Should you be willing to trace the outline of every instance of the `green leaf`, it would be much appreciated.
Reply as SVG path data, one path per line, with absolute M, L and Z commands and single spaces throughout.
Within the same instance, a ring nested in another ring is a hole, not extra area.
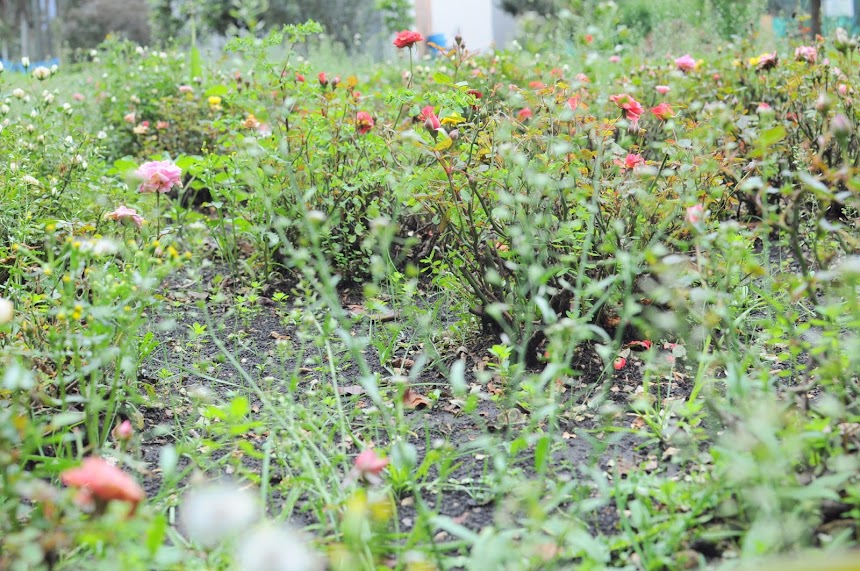
M 117 172 L 122 173 L 132 170 L 135 170 L 139 167 L 136 161 L 128 157 L 124 157 L 116 160 L 113 165 Z
M 151 556 L 154 555 L 162 544 L 164 540 L 168 526 L 166 517 L 162 514 L 158 514 L 154 518 L 147 532 L 146 539 L 146 546 Z
M 433 80 L 437 83 L 448 85 L 452 83 L 451 78 L 446 74 L 438 71 L 433 74 Z
M 226 85 L 215 85 L 206 90 L 204 95 L 207 97 L 213 96 L 217 96 L 222 97 L 228 94 L 228 89 Z
M 68 412 L 59 413 L 53 416 L 50 423 L 50 427 L 54 430 L 82 422 L 84 419 L 84 413 L 68 411 Z
M 433 148 L 434 151 L 442 151 L 447 149 L 451 146 L 453 142 L 451 138 L 446 136 L 438 142 L 436 144 Z
M 535 470 L 540 473 L 542 473 L 546 470 L 551 441 L 549 435 L 543 435 L 537 442 L 535 449 Z
M 784 139 L 787 133 L 784 126 L 776 126 L 762 132 L 759 138 L 759 141 L 762 146 L 769 147 L 779 142 Z

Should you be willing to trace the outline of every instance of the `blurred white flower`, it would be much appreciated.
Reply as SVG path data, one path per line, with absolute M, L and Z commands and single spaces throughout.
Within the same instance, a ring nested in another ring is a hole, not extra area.
M 30 64 L 30 58 L 25 56 L 21 58 L 21 63 L 24 68 L 29 68 Z
M 209 484 L 190 491 L 186 496 L 181 506 L 179 516 L 181 527 L 189 538 L 203 547 L 211 548 L 245 530 L 259 519 L 261 510 L 256 498 L 253 494 L 230 484 Z
M 34 69 L 32 73 L 33 77 L 40 81 L 42 81 L 50 77 L 52 71 L 48 68 L 43 66 L 39 66 Z
M 14 308 L 13 303 L 9 300 L 5 298 L 0 298 L 0 325 L 2 325 L 11 322 L 14 314 Z
M 1 74 L 4 70 L 4 67 L 1 61 L 0 64 L 0 72 Z
M 106 139 L 107 138 L 107 134 L 105 131 L 101 130 L 97 133 L 96 137 L 100 140 Z
M 22 99 L 24 98 L 26 94 L 23 89 L 19 88 L 15 88 L 12 92 L 12 95 L 18 99 Z
M 244 571 L 321 571 L 323 567 L 323 562 L 319 555 L 312 550 L 300 534 L 285 527 L 280 527 L 270 524 L 266 524 L 255 529 L 243 539 L 237 550 L 234 563 L 237 569 Z
M 30 175 L 25 175 L 21 178 L 23 182 L 29 185 L 36 186 L 41 186 L 41 184 L 38 179 Z
M 80 250 L 84 252 L 92 252 L 93 256 L 109 255 L 117 253 L 119 250 L 119 245 L 116 241 L 106 238 L 102 238 L 95 240 L 88 240 L 81 243 Z
M 56 64 L 55 64 L 51 66 L 50 71 L 50 72 L 52 75 L 57 73 L 58 69 L 58 65 Z

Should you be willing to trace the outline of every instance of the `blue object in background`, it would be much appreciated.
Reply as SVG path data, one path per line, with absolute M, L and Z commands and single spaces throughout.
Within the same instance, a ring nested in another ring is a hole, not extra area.
M 432 34 L 427 37 L 427 42 L 435 44 L 442 48 L 448 49 L 447 48 L 446 38 L 444 34 Z M 438 50 L 431 48 L 430 54 L 435 58 L 438 54 Z
M 21 63 L 20 60 L 16 61 L 9 61 L 0 59 L 0 63 L 2 63 L 4 70 L 12 72 L 23 72 L 27 71 Z M 31 70 L 37 67 L 42 66 L 50 68 L 54 65 L 59 65 L 60 62 L 58 58 L 51 58 L 51 59 L 39 61 L 31 61 L 29 69 Z

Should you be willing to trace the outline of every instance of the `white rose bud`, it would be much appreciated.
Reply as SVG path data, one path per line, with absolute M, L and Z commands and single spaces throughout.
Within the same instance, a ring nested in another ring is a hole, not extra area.
M 26 94 L 23 89 L 19 88 L 15 88 L 12 92 L 12 95 L 18 99 L 22 99 L 24 98 Z
M 40 81 L 42 81 L 50 77 L 52 71 L 48 68 L 43 66 L 39 66 L 34 69 L 32 73 L 33 77 Z
M 25 57 L 27 56 L 23 57 L 22 57 L 21 61 L 22 65 L 25 69 L 30 67 L 30 61 L 29 57 Z

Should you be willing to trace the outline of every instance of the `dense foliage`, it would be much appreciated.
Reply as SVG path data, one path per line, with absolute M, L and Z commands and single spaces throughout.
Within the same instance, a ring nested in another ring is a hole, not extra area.
M 365 69 L 298 56 L 297 47 L 323 30 L 314 22 L 230 41 L 224 61 L 205 67 L 198 56 L 108 41 L 76 70 L 38 68 L 0 75 L 0 204 L 0 569 L 262 569 L 533 569 L 562 568 L 676 569 L 815 548 L 834 551 L 856 545 L 859 515 L 860 261 L 858 256 L 859 168 L 857 41 L 844 33 L 766 52 L 748 40 L 723 45 L 711 52 L 642 58 L 617 11 L 608 8 L 595 21 L 536 22 L 528 39 L 506 51 L 475 54 L 459 43 L 436 59 L 417 57 L 417 34 L 400 34 L 394 63 Z M 478 523 L 450 514 L 453 494 L 494 515 Z M 265 356 L 252 349 L 250 336 L 261 331 L 277 341 Z

